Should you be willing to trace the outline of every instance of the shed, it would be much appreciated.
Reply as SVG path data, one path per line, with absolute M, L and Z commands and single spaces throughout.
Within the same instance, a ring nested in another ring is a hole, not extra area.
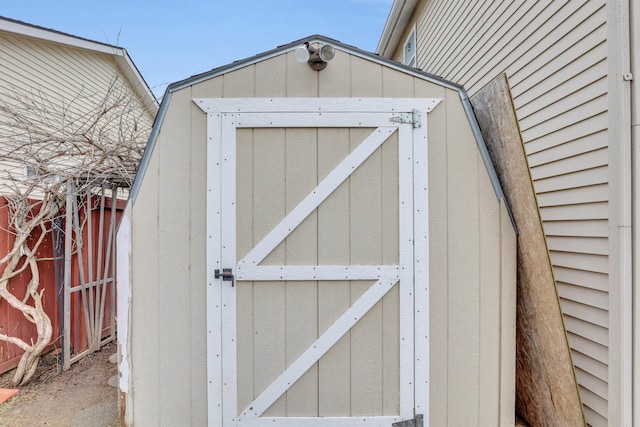
M 118 338 L 120 343 L 121 401 L 124 425 L 387 426 L 422 417 L 433 425 L 448 417 L 456 425 L 514 425 L 516 233 L 464 88 L 322 36 L 311 36 L 168 86 L 118 234 Z M 305 41 L 311 46 L 311 63 L 324 45 L 331 60 L 321 72 L 304 63 Z

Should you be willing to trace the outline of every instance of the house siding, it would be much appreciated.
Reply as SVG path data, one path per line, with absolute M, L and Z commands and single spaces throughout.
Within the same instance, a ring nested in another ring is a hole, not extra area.
M 594 426 L 607 425 L 608 412 L 609 320 L 609 282 L 615 260 L 609 249 L 614 238 L 610 233 L 611 189 L 610 151 L 609 80 L 607 5 L 604 1 L 505 2 L 496 1 L 472 2 L 458 1 L 454 6 L 445 0 L 421 1 L 405 28 L 405 33 L 417 25 L 418 68 L 463 85 L 471 96 L 503 71 L 508 77 L 523 137 L 546 234 L 587 421 Z M 395 50 L 394 59 L 401 59 L 402 45 Z
M 140 85 L 142 82 L 127 82 L 121 69 L 116 64 L 116 48 L 113 55 L 70 46 L 6 31 L 0 31 L 0 105 L 11 106 L 15 101 L 15 97 L 20 97 L 24 100 L 36 102 L 43 108 L 55 108 L 70 107 L 77 113 L 95 110 L 96 102 L 105 98 L 116 76 L 129 85 Z M 4 301 L 0 301 L 0 325 L 10 325 L 11 331 L 28 342 L 36 333 L 35 328 Z M 42 281 L 46 311 L 52 319 L 54 330 L 54 340 L 59 336 L 55 284 L 53 278 L 46 276 Z M 0 373 L 17 366 L 22 351 L 18 347 L 4 342 L 0 342 Z M 146 104 L 137 96 L 134 102 L 140 113 L 140 129 L 151 127 L 157 106 Z M 16 129 L 7 129 L 5 125 L 0 125 L 0 137 L 6 138 L 14 133 Z M 17 166 L 18 174 L 22 173 L 22 164 L 4 162 L 0 167 L 6 169 Z M 4 245 L 10 244 L 12 240 L 4 228 L 0 233 Z M 0 112 L 0 121 L 6 124 L 6 112 Z M 42 253 L 46 254 L 45 246 Z M 50 254 L 43 257 L 50 258 Z

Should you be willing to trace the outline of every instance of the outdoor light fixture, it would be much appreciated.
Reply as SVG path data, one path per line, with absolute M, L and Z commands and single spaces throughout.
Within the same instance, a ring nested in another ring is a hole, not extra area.
M 297 61 L 301 63 L 307 62 L 312 69 L 318 71 L 322 70 L 326 67 L 328 62 L 332 60 L 335 56 L 335 49 L 329 45 L 322 46 L 318 49 L 310 45 L 310 42 L 305 42 L 303 46 L 296 49 L 294 54 Z

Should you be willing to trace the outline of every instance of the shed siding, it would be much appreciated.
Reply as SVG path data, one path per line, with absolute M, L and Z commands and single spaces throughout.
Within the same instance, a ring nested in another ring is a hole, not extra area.
M 320 73 L 296 62 L 291 52 L 210 79 L 173 93 L 153 154 L 133 210 L 132 314 L 132 403 L 136 425 L 157 424 L 171 419 L 172 423 L 204 425 L 206 419 L 205 248 L 206 116 L 190 103 L 191 98 L 222 97 L 340 96 L 435 97 L 444 99 L 428 116 L 429 158 L 431 322 L 430 345 L 431 425 L 484 425 L 485 418 L 513 425 L 513 406 L 514 368 L 515 318 L 511 312 L 515 296 L 515 236 L 507 213 L 496 197 L 457 92 L 337 50 L 336 58 Z M 259 303 L 256 312 L 240 314 L 238 329 L 269 328 L 271 343 L 260 343 L 262 332 L 250 340 L 239 340 L 238 363 L 253 367 L 253 373 L 241 372 L 239 405 L 253 397 L 243 390 L 259 391 L 274 374 L 268 370 L 278 363 L 280 371 L 299 349 L 292 346 L 279 358 L 264 361 L 254 357 L 256 346 L 273 345 L 273 340 L 294 341 L 299 328 L 310 326 L 300 320 L 311 311 L 318 320 L 312 327 L 322 330 L 362 291 L 357 284 L 332 283 L 332 289 L 311 283 L 289 288 L 285 283 L 269 283 L 279 297 L 258 295 L 262 286 L 238 286 L 238 298 Z M 397 296 L 393 291 L 311 369 L 294 388 L 268 410 L 281 415 L 292 406 L 307 414 L 331 415 L 339 411 L 367 414 L 372 410 L 357 387 L 369 387 L 372 371 L 357 373 L 340 363 L 370 339 L 367 330 L 378 329 L 390 340 L 396 335 Z M 262 167 L 284 172 L 305 166 L 322 177 L 345 153 L 350 133 L 336 128 L 313 132 L 265 130 L 274 146 L 265 151 L 251 141 L 255 130 L 238 131 L 239 147 L 256 169 L 238 176 L 238 192 L 249 192 L 256 186 L 272 185 L 257 178 Z M 294 247 L 277 249 L 267 259 L 307 256 L 294 249 L 300 232 L 312 239 L 317 233 L 352 234 L 367 224 L 342 222 L 344 211 L 360 209 L 350 203 L 349 188 L 340 188 L 287 239 Z M 261 211 L 259 217 L 243 218 L 248 209 L 238 209 L 238 221 L 254 223 L 246 230 L 240 230 L 237 249 L 241 255 L 261 234 L 262 229 L 282 217 L 283 212 L 268 212 L 271 205 L 251 196 L 242 201 Z M 398 364 L 397 355 L 368 351 L 366 356 L 381 381 L 391 378 Z M 380 199 L 375 223 L 384 225 L 375 239 L 393 241 L 393 204 Z M 312 257 L 322 263 L 348 263 L 351 254 L 332 247 L 320 246 Z M 301 195 L 288 181 L 283 188 L 264 189 L 291 207 Z M 357 172 L 352 178 L 352 192 L 360 185 L 380 187 L 389 198 L 394 190 L 384 176 L 395 172 L 385 169 L 377 182 L 358 181 Z M 397 413 L 394 386 L 386 383 L 379 396 L 383 413 Z M 299 164 L 295 143 L 317 145 L 317 159 L 309 158 L 310 164 Z M 317 295 L 318 303 L 304 308 L 286 304 L 293 298 L 300 300 L 306 293 Z M 371 255 L 386 262 L 394 255 L 391 250 Z M 369 160 L 375 162 L 392 153 L 383 148 Z M 269 313 L 260 310 L 266 297 L 271 298 Z
M 463 85 L 472 96 L 499 73 L 505 72 L 509 78 L 540 207 L 565 316 L 581 321 L 579 329 L 573 321 L 566 322 L 571 337 L 581 337 L 579 355 L 582 363 L 589 360 L 595 363 L 603 345 L 607 346 L 608 326 L 594 323 L 593 318 L 608 317 L 609 265 L 614 265 L 609 253 L 610 239 L 608 227 L 610 190 L 608 111 L 607 11 L 605 1 L 539 2 L 459 2 L 454 6 L 445 0 L 421 1 L 405 30 L 405 35 L 416 23 L 418 68 Z M 581 389 L 590 393 L 587 399 L 582 392 L 588 422 L 595 426 L 603 425 L 608 415 L 606 386 L 595 390 L 596 374 L 584 369 L 578 377 Z M 594 341 L 592 329 L 597 329 L 605 342 Z M 574 355 L 578 352 L 576 340 L 570 340 Z M 394 57 L 400 59 L 403 51 L 400 45 Z M 595 296 L 591 290 L 595 287 L 599 292 Z

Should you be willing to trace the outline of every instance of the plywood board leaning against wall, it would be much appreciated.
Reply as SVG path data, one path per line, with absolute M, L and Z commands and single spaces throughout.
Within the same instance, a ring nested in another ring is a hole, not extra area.
M 577 384 L 539 210 L 506 75 L 500 75 L 475 95 L 471 101 L 491 158 L 513 215 L 519 233 L 517 254 L 518 264 L 516 353 L 516 410 L 530 425 L 561 426 L 572 426 L 585 425 Z

